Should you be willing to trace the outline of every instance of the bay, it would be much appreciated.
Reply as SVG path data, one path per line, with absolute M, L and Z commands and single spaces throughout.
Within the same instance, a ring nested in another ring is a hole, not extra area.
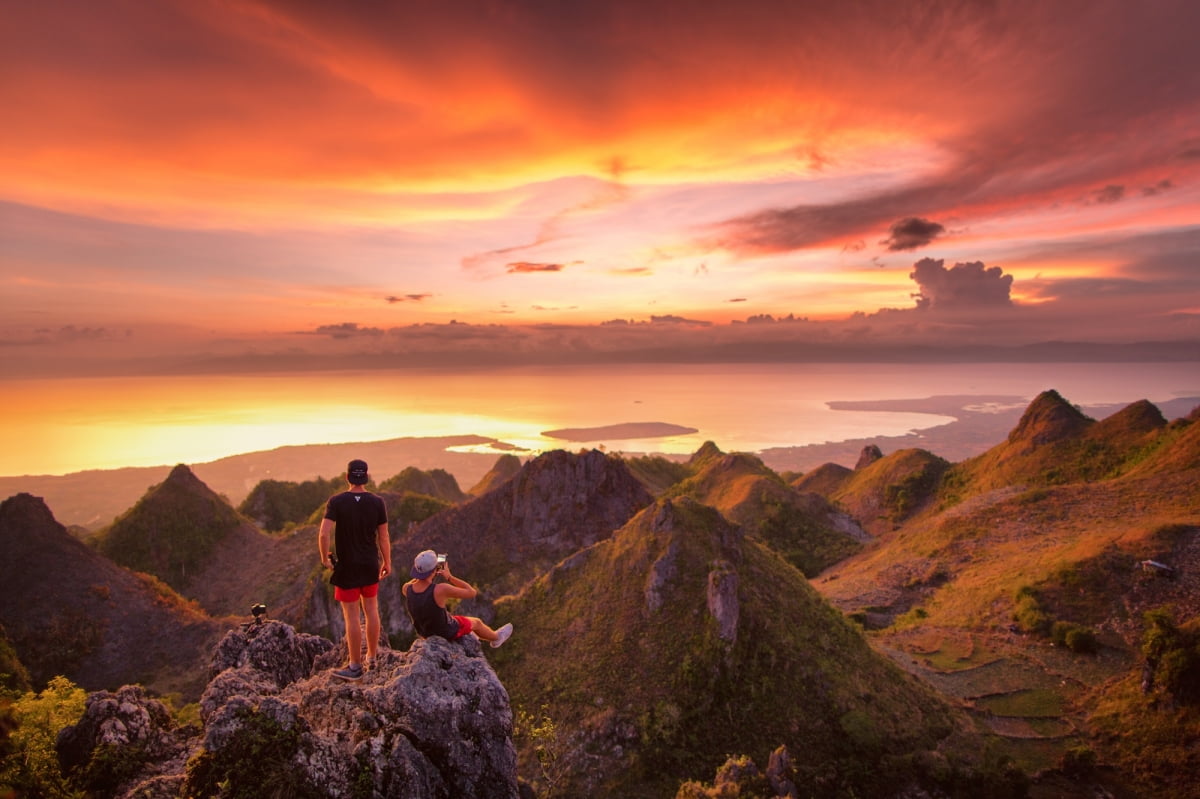
M 947 423 L 950 416 L 894 410 L 833 410 L 827 404 L 836 401 L 899 400 L 944 395 L 1016 397 L 1026 402 L 1045 389 L 1055 389 L 1073 404 L 1121 406 L 1140 399 L 1159 401 L 1200 394 L 1200 369 L 1195 362 L 1077 364 L 655 364 L 495 369 L 459 371 L 422 370 L 21 380 L 0 380 L 0 475 L 63 474 L 84 470 L 197 462 L 288 445 L 388 440 L 393 438 L 476 435 L 502 442 L 501 446 L 481 445 L 484 451 L 514 451 L 531 454 L 549 449 L 601 446 L 611 451 L 690 453 L 710 439 L 726 451 L 748 451 L 842 441 L 869 436 L 894 436 Z M 693 433 L 654 438 L 567 442 L 543 434 L 559 428 L 602 428 L 650 421 L 697 430 Z

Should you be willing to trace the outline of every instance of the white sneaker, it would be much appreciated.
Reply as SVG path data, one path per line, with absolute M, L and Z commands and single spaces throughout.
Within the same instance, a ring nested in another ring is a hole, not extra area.
M 493 648 L 501 646 L 511 635 L 513 631 L 513 625 L 508 623 L 496 630 L 497 638 L 490 643 Z

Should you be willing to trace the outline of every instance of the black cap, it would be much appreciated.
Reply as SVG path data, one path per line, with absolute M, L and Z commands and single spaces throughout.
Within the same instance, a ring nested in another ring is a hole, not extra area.
M 362 460 L 356 459 L 350 461 L 347 468 L 347 479 L 349 483 L 356 485 L 365 485 L 368 481 L 368 464 Z

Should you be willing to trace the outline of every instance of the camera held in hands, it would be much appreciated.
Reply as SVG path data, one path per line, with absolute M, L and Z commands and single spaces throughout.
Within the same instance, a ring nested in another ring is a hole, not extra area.
M 440 572 L 444 571 L 447 559 L 447 555 L 444 553 L 438 553 L 436 563 L 437 563 L 436 567 L 435 572 Z

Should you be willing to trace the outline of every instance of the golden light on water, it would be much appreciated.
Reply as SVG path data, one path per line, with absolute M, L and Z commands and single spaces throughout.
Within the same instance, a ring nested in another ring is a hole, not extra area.
M 725 451 L 754 452 L 777 446 L 794 446 L 875 436 L 894 436 L 951 421 L 950 417 L 926 413 L 830 409 L 828 401 L 920 398 L 939 395 L 1003 396 L 1030 399 L 1045 388 L 1055 388 L 1075 403 L 1108 403 L 1167 399 L 1192 389 L 1177 364 L 905 365 L 732 365 L 571 367 L 450 372 L 351 372 L 225 377 L 118 378 L 0 381 L 0 410 L 6 445 L 0 452 L 0 475 L 63 474 L 90 469 L 201 463 L 232 455 L 295 445 L 474 435 L 499 441 L 499 447 L 465 445 L 459 451 L 537 453 L 550 449 L 604 448 L 609 451 L 690 454 L 710 439 Z M 544 432 L 561 428 L 600 428 L 634 422 L 658 422 L 697 429 L 697 433 L 656 438 L 573 441 L 548 438 Z

